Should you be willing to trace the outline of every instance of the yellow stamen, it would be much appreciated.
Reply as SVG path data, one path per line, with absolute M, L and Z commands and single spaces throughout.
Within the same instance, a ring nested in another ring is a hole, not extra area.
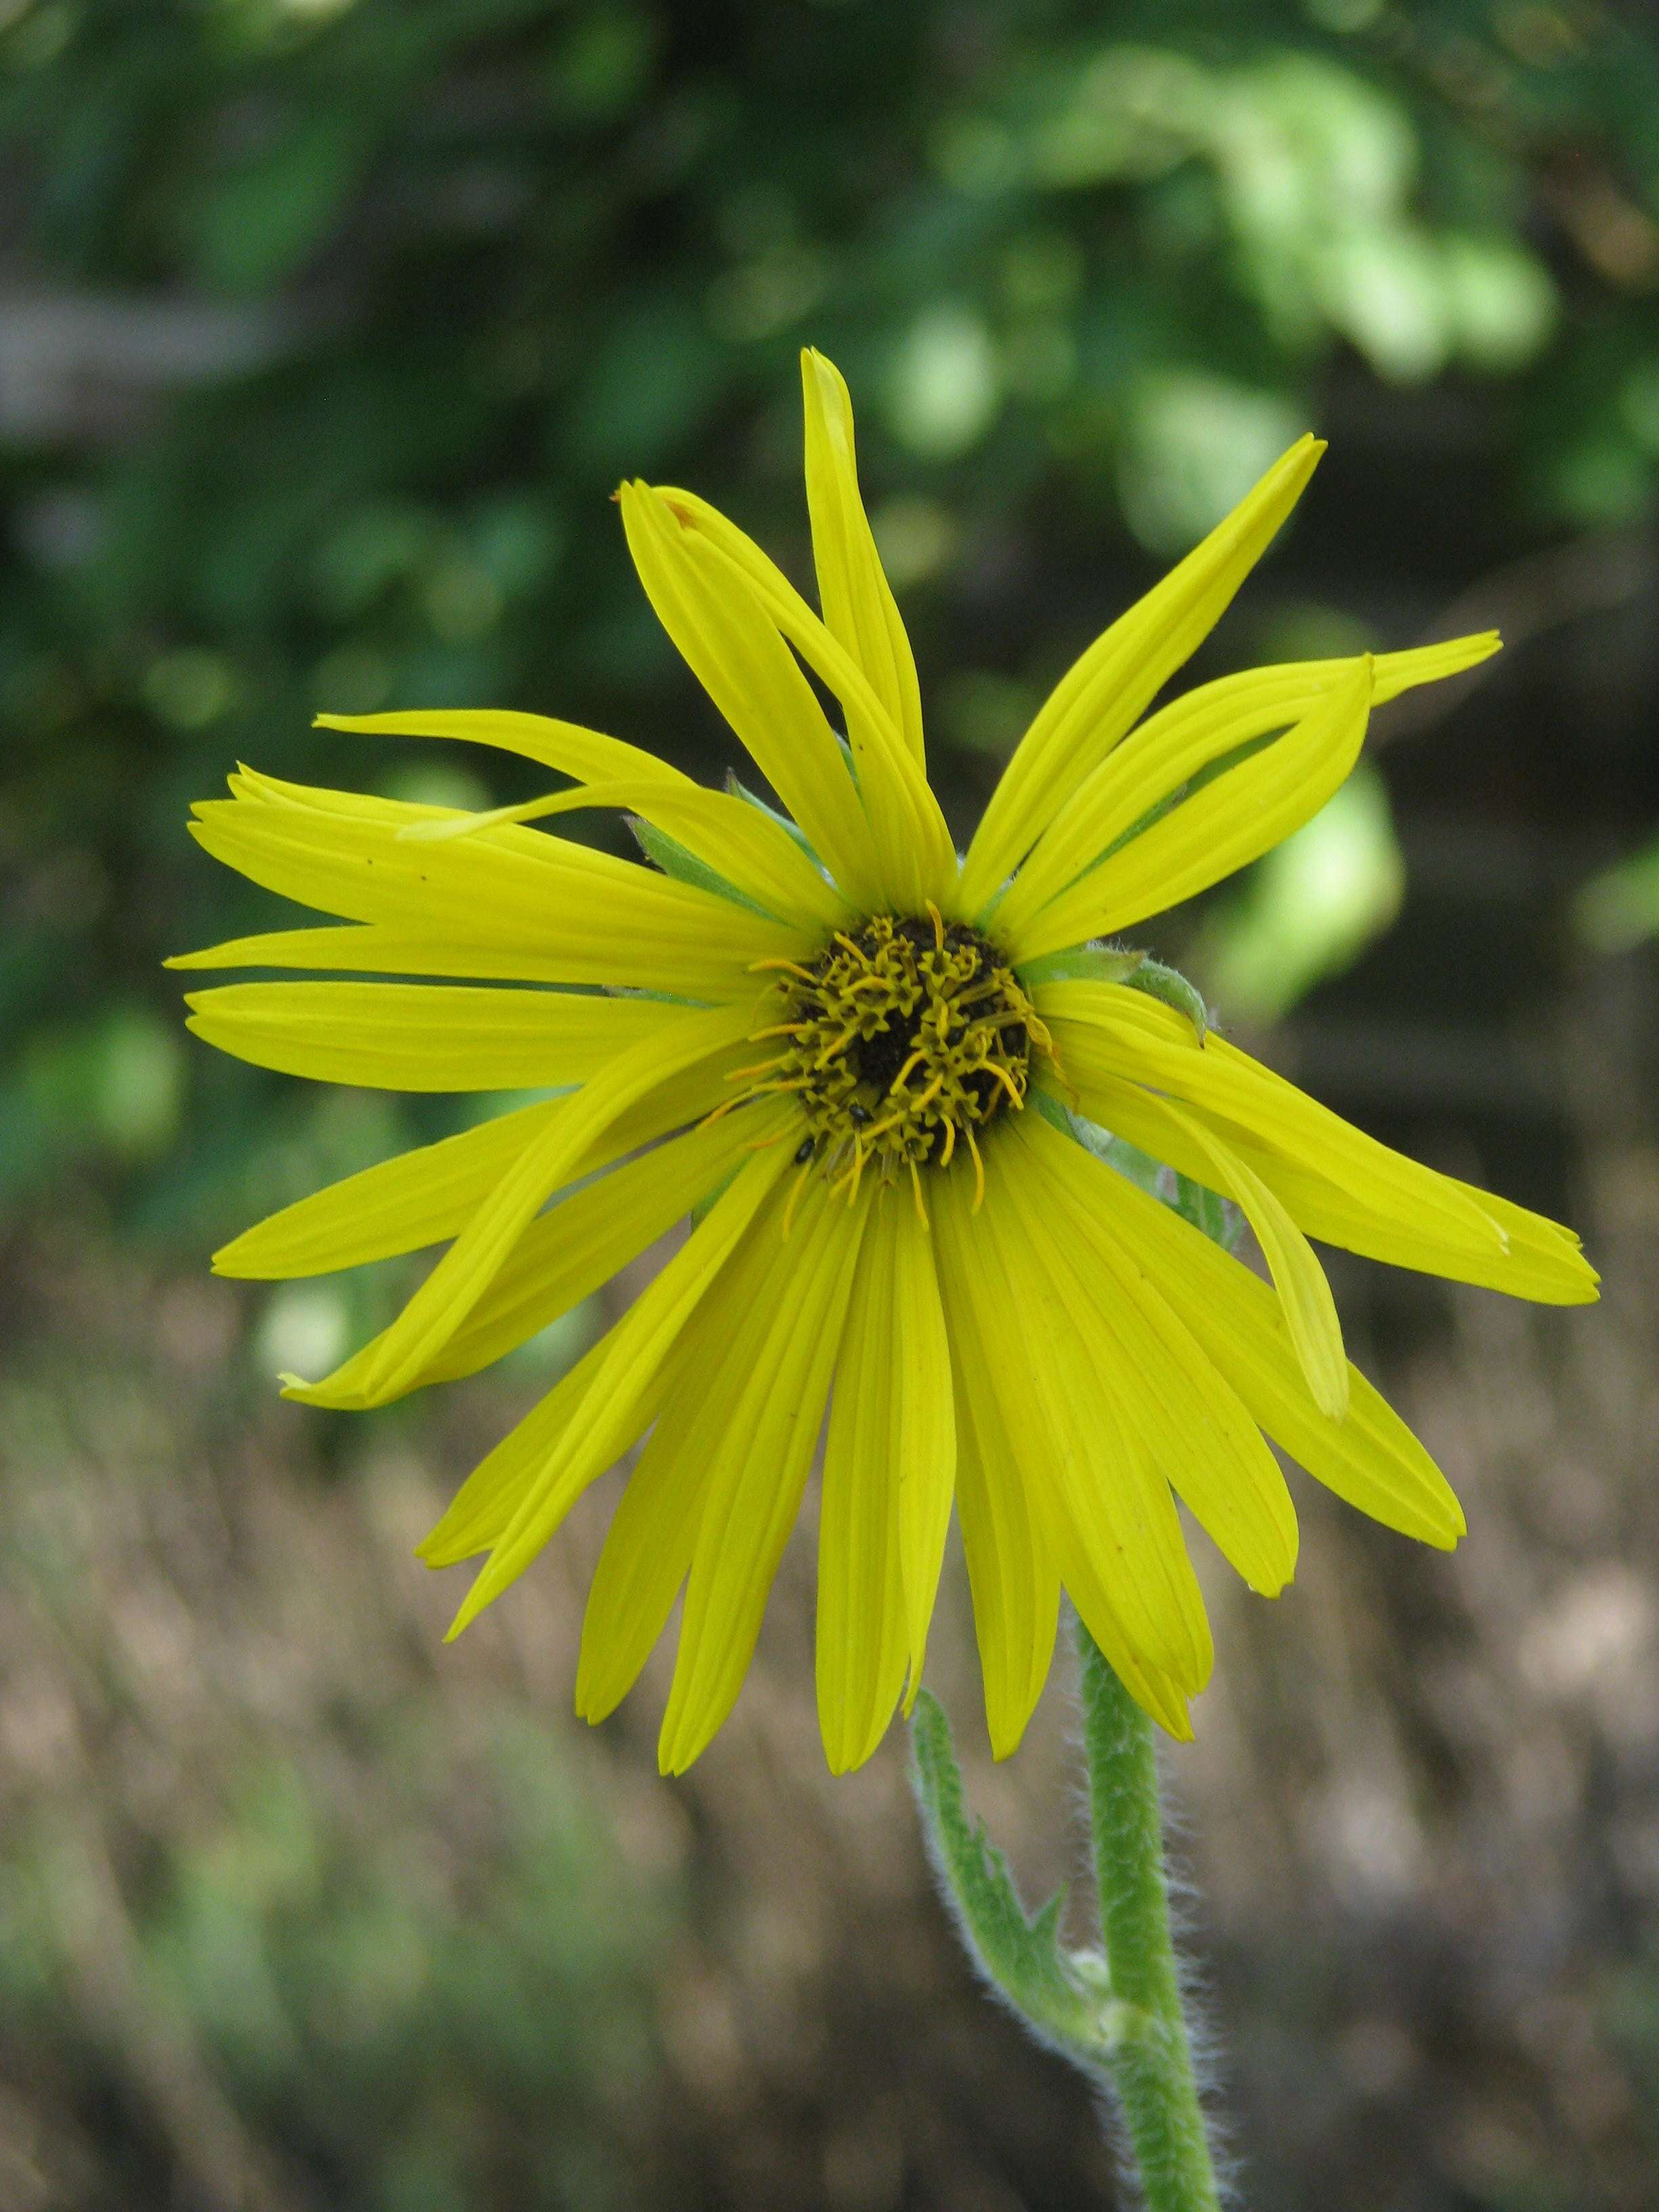
M 986 1186 L 982 1158 L 974 1135 L 971 1125 L 963 1122 L 963 1130 L 973 1158 L 975 1177 L 975 1192 L 971 1211 L 976 1214 L 981 1208 L 984 1200 Z
M 783 971 L 793 975 L 810 987 L 816 988 L 817 980 L 811 972 L 793 960 L 774 957 L 749 963 L 747 972 Z
M 916 1212 L 924 1231 L 930 1231 L 930 1223 L 923 1195 L 921 1179 L 915 1162 L 912 1160 L 908 1164 Z
M 1041 1024 L 1018 979 L 993 943 L 946 920 L 937 902 L 927 902 L 924 919 L 879 915 L 831 934 L 816 960 L 757 963 L 772 976 L 754 1018 L 753 1039 L 779 1046 L 776 1059 L 743 1069 L 731 1079 L 744 1097 L 787 1092 L 799 1097 L 811 1151 L 807 1165 L 854 1203 L 866 1168 L 873 1166 L 884 1185 L 908 1173 L 925 1216 L 921 1171 L 951 1166 L 964 1134 L 969 1139 L 980 1204 L 985 1185 L 979 1133 L 1005 1111 L 1023 1109 L 1030 1081 L 1030 1057 Z
M 797 1175 L 786 1205 L 781 1230 L 781 1239 L 787 1241 L 790 1234 L 794 1212 L 800 1195 L 811 1172 L 811 1164 L 810 1160 Z

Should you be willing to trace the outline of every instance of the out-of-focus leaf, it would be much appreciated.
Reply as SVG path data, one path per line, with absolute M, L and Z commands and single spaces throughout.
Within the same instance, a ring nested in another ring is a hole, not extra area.
M 1659 842 L 1655 842 L 1629 859 L 1589 879 L 1577 893 L 1571 910 L 1574 930 L 1582 941 L 1595 951 L 1605 953 L 1625 951 L 1659 933 Z
M 369 158 L 371 142 L 361 117 L 325 112 L 298 117 L 269 147 L 248 158 L 208 190 L 190 212 L 194 264 L 202 280 L 211 288 L 243 293 L 266 290 L 302 265 L 319 247 L 336 224 Z
M 1289 1012 L 1316 983 L 1346 969 L 1395 921 L 1405 891 L 1405 865 L 1394 830 L 1386 786 L 1377 771 L 1362 764 L 1321 811 L 1301 830 L 1257 862 L 1237 889 L 1206 922 L 1194 957 L 1224 1012 L 1251 1021 L 1273 1020 Z

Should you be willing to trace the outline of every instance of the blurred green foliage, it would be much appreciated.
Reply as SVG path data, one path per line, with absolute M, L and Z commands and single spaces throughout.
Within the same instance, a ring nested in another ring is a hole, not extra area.
M 267 904 L 190 853 L 182 819 L 239 756 L 302 778 L 517 798 L 515 772 L 312 732 L 313 711 L 440 702 L 529 705 L 610 725 L 706 768 L 724 741 L 675 668 L 628 570 L 608 494 L 623 471 L 693 478 L 803 568 L 793 352 L 810 339 L 842 361 L 860 399 L 875 520 L 913 620 L 959 817 L 1044 685 L 1113 605 L 1073 610 L 1064 580 L 1179 550 L 1311 419 L 1334 374 L 1405 393 L 1448 378 L 1486 392 L 1521 529 L 1599 522 L 1645 509 L 1659 453 L 1659 50 L 1650 27 L 1583 0 L 1320 0 L 720 4 L 696 10 L 607 0 L 14 0 L 0 14 L 0 139 L 19 219 L 0 368 L 0 455 L 9 520 L 0 607 L 0 701 L 10 731 L 0 844 L 9 887 L 0 981 L 9 1058 L 0 1096 L 0 1203 L 15 1212 L 82 1170 L 149 1229 L 196 1243 L 236 1225 L 278 1152 L 301 1186 L 332 1168 L 337 1139 L 276 1084 L 185 1049 L 159 953 L 258 923 Z

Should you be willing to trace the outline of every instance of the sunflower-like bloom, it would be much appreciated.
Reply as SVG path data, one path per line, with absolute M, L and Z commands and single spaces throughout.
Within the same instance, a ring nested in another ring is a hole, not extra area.
M 421 1550 L 434 1567 L 483 1556 L 452 1634 L 525 1571 L 586 1487 L 641 1442 L 593 1577 L 577 1668 L 577 1709 L 597 1722 L 623 1698 L 685 1592 L 660 1764 L 683 1771 L 731 1710 L 823 1431 L 818 1547 L 817 1692 L 830 1765 L 857 1766 L 920 1678 L 953 1504 L 965 1550 L 994 1751 L 1014 1748 L 1048 1670 L 1062 1587 L 1132 1693 L 1177 1737 L 1212 1668 L 1212 1642 L 1176 1507 L 1179 1498 L 1253 1590 L 1276 1595 L 1294 1571 L 1297 1523 L 1271 1438 L 1316 1480 L 1385 1525 L 1449 1548 L 1466 1526 L 1453 1492 L 1419 1443 L 1349 1361 L 1312 1237 L 1376 1259 L 1552 1304 L 1590 1300 L 1595 1282 L 1571 1231 L 1403 1158 L 1347 1125 L 1151 988 L 1164 972 L 1104 943 L 1250 862 L 1315 814 L 1354 766 L 1372 705 L 1484 659 L 1496 636 L 1235 674 L 1146 711 L 1219 617 L 1306 484 L 1322 447 L 1304 437 L 1189 556 L 1086 650 L 1035 717 L 962 856 L 927 781 L 915 661 L 860 498 L 847 387 L 827 360 L 804 356 L 806 485 L 821 612 L 737 526 L 691 493 L 630 482 L 619 495 L 629 546 L 652 607 L 785 809 L 697 783 L 631 744 L 529 713 L 442 711 L 321 718 L 330 726 L 503 747 L 574 782 L 543 800 L 480 816 L 239 775 L 193 825 L 210 854 L 337 922 L 238 940 L 176 962 L 453 980 L 240 982 L 191 996 L 193 1030 L 257 1065 L 330 1082 L 442 1092 L 532 1088 L 556 1093 L 344 1180 L 252 1229 L 216 1256 L 225 1275 L 293 1278 L 447 1245 L 396 1321 L 323 1381 L 284 1380 L 292 1398 L 362 1409 L 481 1369 L 577 1304 L 689 1213 L 690 1232 L 622 1318 L 476 1468 Z M 1265 1279 L 1117 1169 L 1126 1144 L 1237 1205 L 1261 1249 Z M 539 817 L 628 809 L 654 870 L 526 825 Z

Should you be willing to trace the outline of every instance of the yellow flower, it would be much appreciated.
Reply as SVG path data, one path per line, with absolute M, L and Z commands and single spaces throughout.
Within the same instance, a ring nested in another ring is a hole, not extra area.
M 1277 1594 L 1296 1564 L 1297 1520 L 1269 1437 L 1319 1481 L 1389 1527 L 1449 1548 L 1465 1528 L 1456 1499 L 1422 1447 L 1348 1361 L 1312 1237 L 1379 1259 L 1553 1304 L 1590 1300 L 1595 1280 L 1570 1231 L 1404 1158 L 1352 1128 L 1142 984 L 1133 957 L 1086 948 L 1204 890 L 1306 822 L 1353 767 L 1372 704 L 1483 659 L 1498 639 L 1272 667 L 1212 682 L 1146 716 L 1148 704 L 1215 623 L 1306 484 L 1322 447 L 1304 437 L 1189 556 L 1083 654 L 1035 718 L 961 857 L 927 778 L 917 674 L 860 499 L 847 388 L 827 360 L 805 355 L 806 479 L 821 617 L 747 536 L 692 494 L 631 483 L 619 495 L 630 552 L 657 615 L 787 811 L 787 821 L 738 788 L 713 793 L 631 744 L 532 714 L 447 711 L 321 718 L 331 726 L 497 745 L 575 781 L 548 799 L 482 816 L 291 785 L 244 770 L 194 825 L 216 858 L 343 923 L 241 939 L 175 963 L 480 980 L 245 982 L 192 995 L 192 1028 L 257 1065 L 337 1083 L 442 1091 L 538 1086 L 560 1093 L 347 1179 L 253 1228 L 216 1256 L 223 1274 L 283 1279 L 447 1244 L 398 1319 L 328 1378 L 286 1390 L 317 1406 L 364 1409 L 484 1366 L 576 1304 L 690 1212 L 690 1235 L 616 1326 L 477 1468 L 422 1549 L 434 1567 L 483 1556 L 452 1634 L 525 1571 L 586 1487 L 645 1437 L 603 1548 L 586 1615 L 575 1698 L 592 1722 L 617 1706 L 685 1591 L 660 1763 L 679 1772 L 704 1748 L 735 1700 L 828 1413 L 818 1544 L 817 1698 L 830 1766 L 858 1765 L 920 1677 L 953 1504 L 965 1547 L 994 1749 L 1015 1747 L 1048 1669 L 1062 1586 L 1133 1694 L 1177 1736 L 1212 1668 L 1212 1638 L 1176 1511 L 1179 1497 L 1253 1589 Z M 1100 1157 L 1102 1128 L 1237 1204 L 1266 1257 L 1266 1281 Z M 628 808 L 661 873 L 525 825 L 559 811 Z M 844 744 L 806 672 L 842 708 Z

